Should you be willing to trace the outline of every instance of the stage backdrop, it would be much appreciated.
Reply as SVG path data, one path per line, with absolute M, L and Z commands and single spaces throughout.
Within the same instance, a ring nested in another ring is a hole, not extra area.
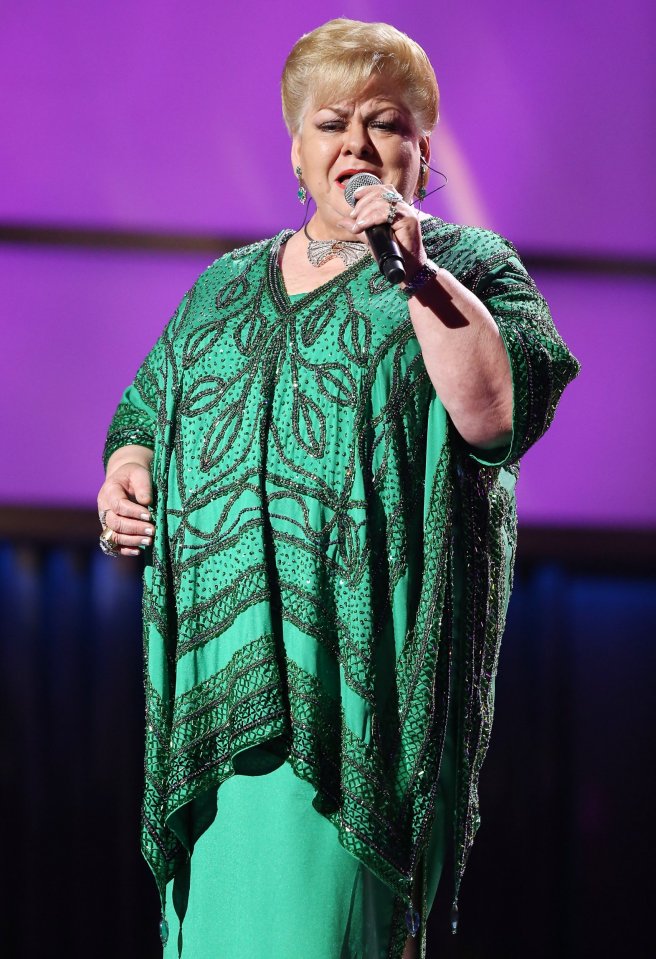
M 100 457 L 103 434 L 117 399 L 186 289 L 218 252 L 162 252 L 16 242 L 16 227 L 52 226 L 64 230 L 80 227 L 250 239 L 272 235 L 284 226 L 299 227 L 301 218 L 279 102 L 279 77 L 286 54 L 299 35 L 335 15 L 392 22 L 423 43 L 435 67 L 442 94 L 441 118 L 434 138 L 433 161 L 449 178 L 448 186 L 428 201 L 427 210 L 452 221 L 489 226 L 512 239 L 531 264 L 563 334 L 584 366 L 580 379 L 568 389 L 551 435 L 526 458 L 519 491 L 524 521 L 656 524 L 656 501 L 648 480 L 656 415 L 652 368 L 656 290 L 653 270 L 655 194 L 652 159 L 655 129 L 654 5 L 646 0 L 611 1 L 527 3 L 520 14 L 506 4 L 481 0 L 426 5 L 383 2 L 219 4 L 208 2 L 26 2 L 4 4 L 0 13 L 0 169 L 0 265 L 5 333 L 0 362 L 0 417 L 6 466 L 0 473 L 0 502 L 92 503 L 101 478 Z

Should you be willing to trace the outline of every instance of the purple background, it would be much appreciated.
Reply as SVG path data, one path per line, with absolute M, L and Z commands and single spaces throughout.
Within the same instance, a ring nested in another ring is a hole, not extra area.
M 449 186 L 429 200 L 427 210 L 453 221 L 488 226 L 511 238 L 523 253 L 586 253 L 654 259 L 656 198 L 654 175 L 656 60 L 653 55 L 655 7 L 650 2 L 530 3 L 518 10 L 485 0 L 438 4 L 280 2 L 225 5 L 207 2 L 41 2 L 5 3 L 0 13 L 0 223 L 74 225 L 262 237 L 301 221 L 279 102 L 279 76 L 286 54 L 299 35 L 336 15 L 392 22 L 424 44 L 435 68 L 442 95 L 441 118 L 433 139 L 433 159 L 449 176 Z M 104 431 L 121 392 L 182 295 L 213 255 L 136 252 L 0 245 L 0 265 L 5 333 L 0 368 L 0 396 L 5 466 L 0 475 L 0 502 L 92 503 L 102 477 L 99 459 Z M 525 459 L 520 487 L 520 514 L 525 521 L 606 524 L 656 524 L 656 500 L 649 479 L 656 422 L 654 379 L 656 279 L 533 271 L 564 337 L 583 365 L 582 375 L 567 391 L 551 432 Z

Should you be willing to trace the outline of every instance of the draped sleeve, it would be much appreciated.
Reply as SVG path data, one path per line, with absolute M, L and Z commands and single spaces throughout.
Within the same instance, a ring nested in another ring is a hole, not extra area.
M 491 230 L 435 221 L 426 227 L 425 242 L 428 256 L 458 279 L 484 303 L 498 327 L 508 356 L 512 378 L 513 402 L 511 442 L 499 449 L 483 450 L 468 446 L 452 426 L 449 434 L 452 456 L 450 463 L 453 569 L 450 583 L 454 615 L 452 638 L 454 663 L 459 663 L 451 703 L 457 723 L 457 733 L 454 835 L 454 895 L 451 915 L 452 931 L 457 930 L 459 891 L 470 851 L 481 821 L 478 792 L 479 775 L 489 746 L 494 710 L 494 694 L 500 647 L 511 590 L 517 537 L 515 489 L 521 457 L 548 429 L 565 386 L 577 375 L 580 367 L 555 328 L 547 302 L 524 267 L 513 243 Z
M 566 386 L 579 372 L 579 363 L 569 350 L 556 329 L 547 302 L 526 270 L 515 248 L 509 241 L 497 236 L 498 249 L 492 251 L 484 270 L 475 277 L 472 290 L 488 309 L 499 329 L 508 355 L 512 377 L 513 399 L 512 434 L 510 443 L 501 449 L 492 451 L 470 450 L 472 457 L 484 466 L 507 466 L 518 462 L 527 450 L 544 434 L 551 423 L 559 400 Z
M 124 391 L 110 424 L 104 445 L 103 460 L 105 468 L 110 457 L 117 449 L 127 445 L 139 445 L 154 450 L 155 446 L 159 412 L 162 408 L 164 385 L 167 381 L 166 368 L 171 359 L 171 342 L 175 331 L 184 317 L 190 296 L 187 292 L 155 344 L 139 368 L 133 381 Z

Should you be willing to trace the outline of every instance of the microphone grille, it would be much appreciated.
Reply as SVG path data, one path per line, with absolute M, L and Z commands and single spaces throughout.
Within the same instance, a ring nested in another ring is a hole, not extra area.
M 356 174 L 350 179 L 345 188 L 345 198 L 347 202 L 351 207 L 355 207 L 355 199 L 353 195 L 356 190 L 362 187 L 381 184 L 381 180 L 373 174 L 364 172 Z

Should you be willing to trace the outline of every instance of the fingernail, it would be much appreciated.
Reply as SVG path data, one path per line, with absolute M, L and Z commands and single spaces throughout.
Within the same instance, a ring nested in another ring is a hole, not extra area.
M 349 213 L 350 217 L 354 217 L 357 215 L 357 211 L 354 209 Z
M 150 516 L 148 513 L 143 513 L 145 514 L 140 514 L 140 519 L 144 521 L 149 521 L 151 517 Z
M 152 536 L 153 532 L 153 530 L 154 529 L 146 527 L 143 531 L 145 535 Z
M 129 554 L 135 556 L 139 556 L 140 554 L 140 549 L 135 549 L 137 550 L 131 550 L 130 549 Z
M 141 543 L 147 546 L 149 546 L 151 541 L 149 540 L 151 539 L 145 539 L 145 538 L 141 540 Z
M 356 223 L 357 226 L 361 226 L 362 228 L 366 222 L 366 220 L 357 220 Z

